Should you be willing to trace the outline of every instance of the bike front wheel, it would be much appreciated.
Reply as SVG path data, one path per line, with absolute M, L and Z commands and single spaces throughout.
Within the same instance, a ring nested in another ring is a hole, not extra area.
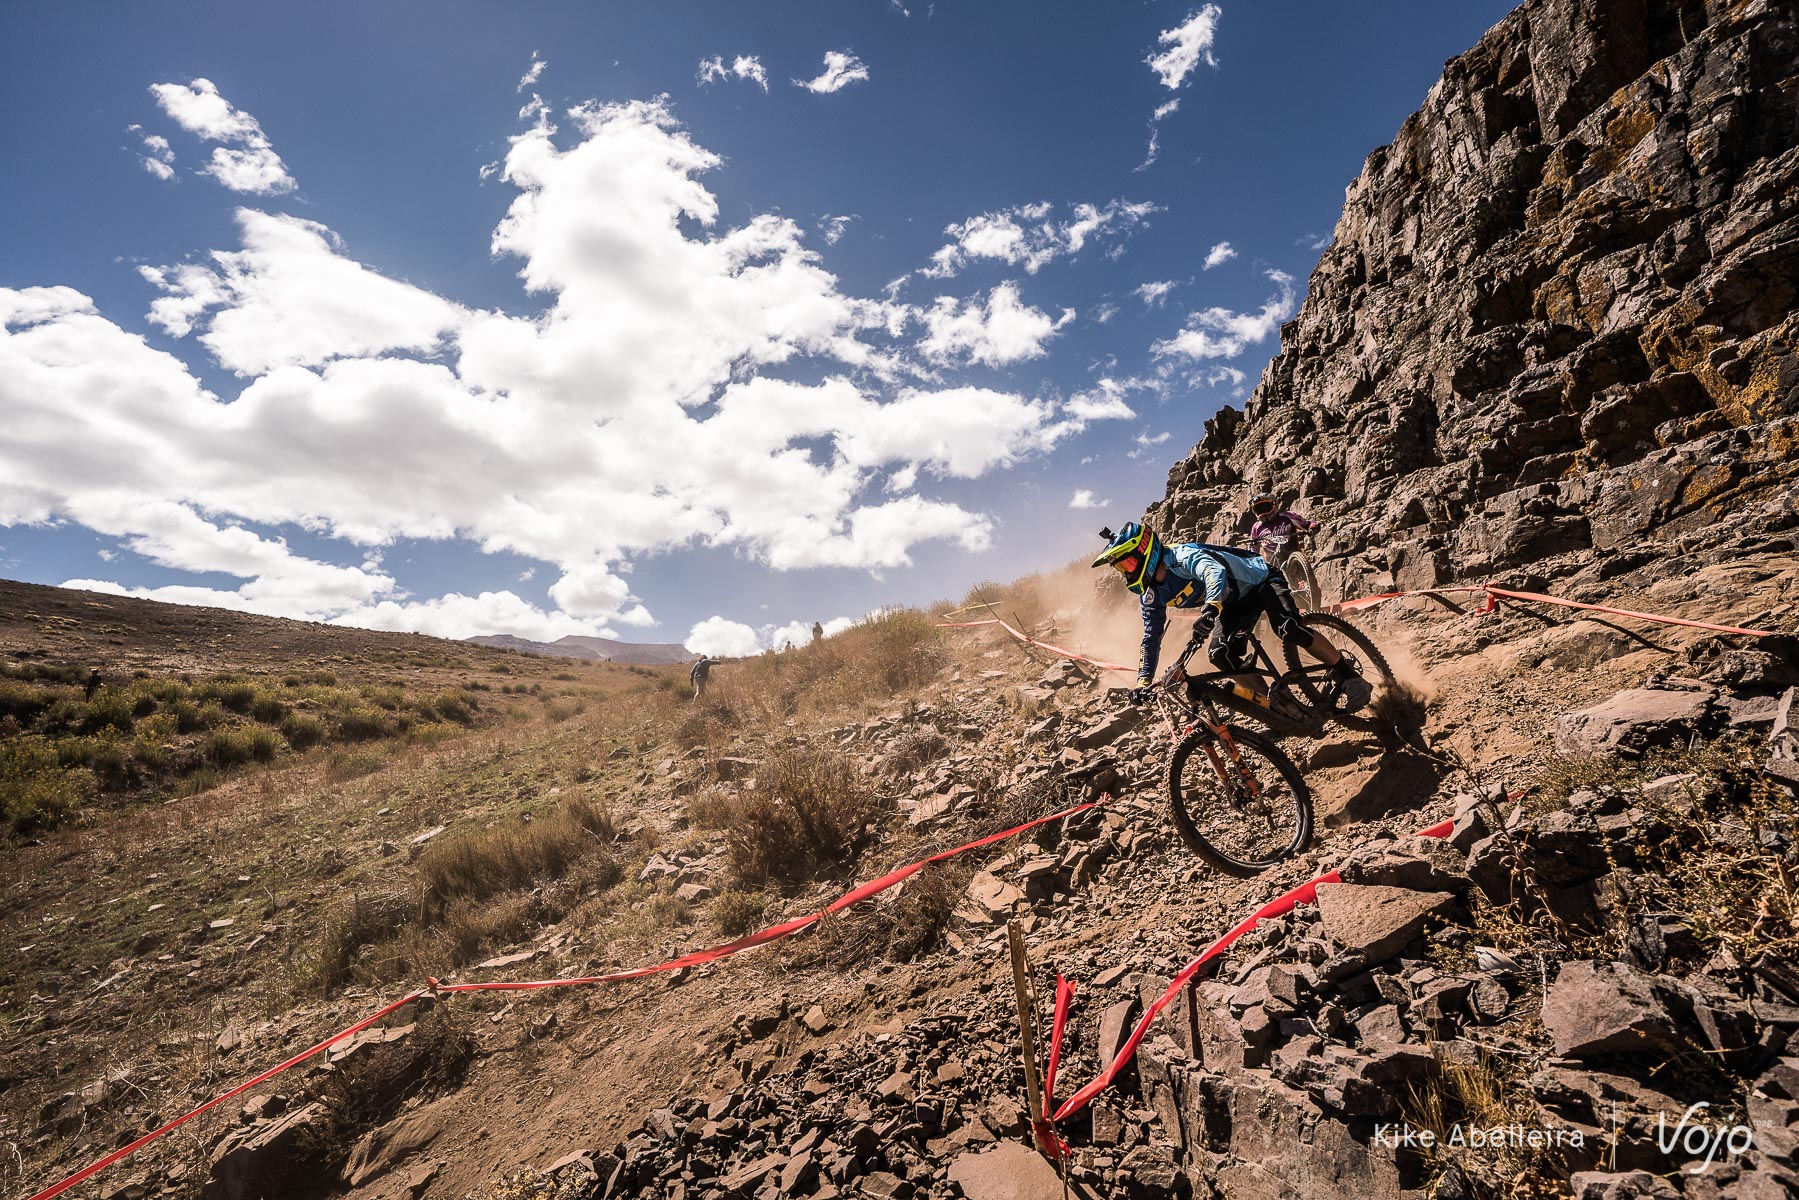
M 1182 839 L 1193 852 L 1219 871 L 1238 877 L 1250 877 L 1302 851 L 1310 842 L 1314 820 L 1310 792 L 1299 770 L 1271 739 L 1245 728 L 1199 726 L 1178 744 L 1171 760 L 1168 779 L 1172 818 Z

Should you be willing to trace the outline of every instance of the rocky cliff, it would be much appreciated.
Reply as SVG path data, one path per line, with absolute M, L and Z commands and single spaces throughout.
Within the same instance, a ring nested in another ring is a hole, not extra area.
M 1268 486 L 1327 524 L 1316 548 L 1325 593 L 1423 586 L 1508 573 L 1542 581 L 1584 570 L 1605 576 L 1659 544 L 1751 550 L 1794 525 L 1799 366 L 1795 289 L 1799 268 L 1799 26 L 1793 3 L 1647 0 L 1528 0 L 1456 60 L 1391 143 L 1368 156 L 1299 312 L 1243 411 L 1227 407 L 1208 423 L 1204 440 L 1171 471 L 1167 494 L 1149 516 L 1174 536 L 1221 538 L 1248 526 L 1243 509 L 1253 489 Z

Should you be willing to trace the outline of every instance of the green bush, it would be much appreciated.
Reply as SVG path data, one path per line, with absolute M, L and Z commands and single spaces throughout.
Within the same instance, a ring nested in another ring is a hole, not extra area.
M 297 750 L 304 750 L 325 741 L 328 733 L 326 723 L 320 718 L 309 713 L 291 712 L 281 721 L 280 730 L 290 745 Z
M 372 740 L 390 736 L 397 731 L 397 723 L 393 715 L 376 708 L 356 706 L 341 713 L 338 718 L 338 739 L 351 742 Z
M 225 678 L 209 680 L 194 691 L 202 699 L 214 700 L 225 709 L 242 714 L 248 713 L 257 696 L 256 688 L 249 683 Z
M 91 778 L 86 772 L 66 771 L 60 765 L 57 753 L 43 737 L 24 735 L 0 741 L 0 815 L 11 835 L 26 834 L 56 826 L 75 813 L 91 791 Z
M 81 723 L 82 732 L 93 733 L 108 729 L 114 729 L 127 734 L 132 730 L 135 718 L 132 701 L 123 694 L 111 689 L 102 689 L 87 701 L 85 713 Z
M 287 706 L 279 699 L 271 695 L 259 694 L 249 707 L 249 714 L 254 720 L 270 725 L 280 724 L 287 713 Z
M 224 768 L 241 765 L 250 762 L 254 755 L 247 731 L 229 728 L 214 730 L 206 739 L 204 753 L 207 760 L 217 767 Z

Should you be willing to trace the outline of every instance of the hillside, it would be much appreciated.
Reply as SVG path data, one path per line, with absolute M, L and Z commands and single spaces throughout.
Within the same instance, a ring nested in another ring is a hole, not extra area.
M 633 643 L 604 638 L 568 635 L 551 642 L 542 642 L 505 634 L 470 637 L 467 641 L 484 646 L 546 656 L 644 665 L 689 662 L 697 658 L 682 645 L 667 643 Z

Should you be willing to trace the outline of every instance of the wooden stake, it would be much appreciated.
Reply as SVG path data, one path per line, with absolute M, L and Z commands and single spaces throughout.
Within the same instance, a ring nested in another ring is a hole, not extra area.
M 1028 1105 L 1033 1132 L 1044 1116 L 1041 1083 L 1038 1071 L 1034 1008 L 1022 928 L 1017 921 L 1008 921 L 1008 934 L 1018 1013 Z

